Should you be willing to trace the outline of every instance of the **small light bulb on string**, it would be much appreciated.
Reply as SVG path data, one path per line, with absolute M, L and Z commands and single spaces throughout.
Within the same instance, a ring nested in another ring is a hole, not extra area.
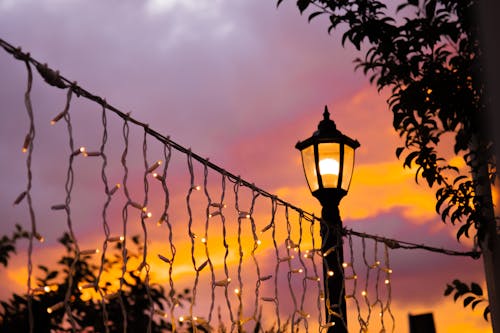
M 240 291 L 237 287 L 236 289 L 235 287 L 234 292 L 236 295 L 240 295 Z
M 350 267 L 353 265 L 350 263 L 345 262 L 343 263 L 342 264 L 343 269 L 344 268 Z
M 263 233 L 270 229 L 270 228 L 274 225 L 272 221 L 271 223 L 264 227 L 261 231 L 261 233 Z
M 323 291 L 320 291 L 319 296 L 320 300 L 324 301 L 323 300 L 325 299 L 325 295 Z
M 275 298 L 269 297 L 261 297 L 261 300 L 265 302 L 275 302 L 276 300 Z
M 351 275 L 353 276 L 348 276 L 344 278 L 347 280 L 356 280 L 357 279 L 357 275 Z
M 320 277 L 316 276 L 306 276 L 306 279 L 314 281 L 319 281 L 321 280 Z
M 78 288 L 81 292 L 82 291 L 86 289 L 89 289 L 94 288 L 95 290 L 95 284 L 89 283 L 87 284 L 86 284 L 78 286 Z
M 199 272 L 203 270 L 207 265 L 210 262 L 207 260 L 201 264 L 197 269 L 196 267 L 196 271 Z
M 296 274 L 304 272 L 303 271 L 303 269 L 301 268 L 297 269 L 294 269 L 289 272 L 293 273 L 297 273 Z
M 35 238 L 41 243 L 43 243 L 45 240 L 45 238 L 40 234 L 36 232 L 34 235 Z
M 155 172 L 156 173 L 152 173 L 152 175 L 153 177 L 161 182 L 164 182 L 165 181 L 164 177 Z
M 331 270 L 330 269 L 327 273 L 329 277 L 330 277 L 334 276 L 334 272 Z
M 82 146 L 83 147 L 81 147 L 76 150 L 72 152 L 72 156 L 76 156 L 81 154 L 85 154 L 86 152 L 86 148 Z
M 111 242 L 123 242 L 125 238 L 123 237 L 125 236 L 114 236 L 116 237 L 111 237 L 106 241 Z
M 67 111 L 65 111 L 67 110 L 63 111 L 57 115 L 52 119 L 50 123 L 52 124 L 50 125 L 55 125 L 58 121 L 64 117 Z
M 184 322 L 184 316 L 181 316 L 178 318 L 179 322 L 182 322 L 180 323 Z
M 42 286 L 44 287 L 39 287 L 32 289 L 32 293 L 38 294 L 41 293 L 47 293 L 51 291 L 51 287 L 49 286 Z
M 251 217 L 251 215 L 247 212 L 239 212 L 239 218 L 242 219 L 250 219 Z
M 67 205 L 65 204 L 58 204 L 60 205 L 55 205 L 51 206 L 51 209 L 54 210 L 63 210 L 67 209 Z
M 154 215 L 150 212 L 143 211 L 141 214 L 142 216 L 142 218 L 147 219 L 152 217 Z
M 159 160 L 157 161 L 152 165 L 148 168 L 147 173 L 151 173 L 159 167 L 162 163 L 162 162 L 163 161 Z
M 393 270 L 389 268 L 383 268 L 382 270 L 388 274 L 392 274 L 393 272 Z
M 304 318 L 310 318 L 310 314 L 307 313 L 301 310 L 298 310 L 297 313 L 299 313 L 300 316 Z
M 25 153 L 28 151 L 29 146 L 31 142 L 31 135 L 28 133 L 25 138 L 24 141 L 22 149 L 22 152 Z
M 108 193 L 110 195 L 113 195 L 117 190 L 121 188 L 121 184 L 117 183 L 117 185 L 116 183 L 112 189 L 111 187 L 111 191 L 110 189 Z
M 361 294 L 363 297 L 367 297 L 367 291 L 363 290 L 361 293 Z
M 199 191 L 201 190 L 201 186 L 199 185 L 193 185 L 191 188 L 191 190 Z
M 171 264 L 171 260 L 160 254 L 158 254 L 159 259 L 169 264 Z
M 242 325 L 243 325 L 252 320 L 254 318 L 252 317 L 249 317 L 245 318 L 241 320 L 239 320 L 239 324 Z
M 167 216 L 168 217 L 166 212 L 164 212 L 161 216 L 159 220 L 157 222 L 157 226 L 161 226 L 163 222 L 167 220 Z
M 260 244 L 262 243 L 260 239 L 257 239 L 256 241 L 256 245 L 258 246 L 262 245 Z
M 231 280 L 232 279 L 228 278 L 227 279 L 214 282 L 214 284 L 215 286 L 226 287 L 230 284 Z
M 138 203 L 133 201 L 129 201 L 130 205 L 133 206 L 133 207 L 143 211 L 143 212 L 147 212 L 147 207 L 144 206 Z
M 220 209 L 228 207 L 224 204 L 220 203 L 212 203 L 209 205 L 216 208 L 220 208 Z
M 325 324 L 320 326 L 321 329 L 327 329 L 334 326 L 335 324 L 335 322 L 329 322 Z
M 85 151 L 84 153 L 83 151 L 83 156 L 86 157 L 92 157 L 101 156 L 101 152 L 96 151 L 90 152 Z
M 13 204 L 13 205 L 17 205 L 26 197 L 27 193 L 27 191 L 25 191 L 18 195 L 18 196 L 15 200 Z
M 326 257 L 331 253 L 335 251 L 335 247 L 332 247 L 330 248 L 326 251 L 321 254 L 323 255 L 321 256 Z
M 384 282 L 386 285 L 390 284 L 390 280 L 389 279 L 385 279 Z
M 272 278 L 272 275 L 269 275 L 261 277 L 260 276 L 259 281 L 264 281 L 268 280 Z
M 221 211 L 214 211 L 216 212 L 209 213 L 208 217 L 211 218 L 215 216 L 221 215 Z
M 47 312 L 48 314 L 52 314 L 55 311 L 62 309 L 64 306 L 64 302 L 59 302 L 54 305 L 48 308 L 47 307 Z
M 90 255 L 97 254 L 101 251 L 100 250 L 96 248 L 97 249 L 93 249 L 83 250 L 79 252 L 81 256 L 82 255 Z
M 202 237 L 201 240 L 202 243 L 206 244 L 207 243 L 207 239 L 204 237 Z

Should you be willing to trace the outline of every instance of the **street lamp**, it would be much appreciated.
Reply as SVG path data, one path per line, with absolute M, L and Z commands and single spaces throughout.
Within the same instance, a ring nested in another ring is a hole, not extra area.
M 322 117 L 324 117 L 311 137 L 301 142 L 297 143 L 295 147 L 301 151 L 303 167 L 306 179 L 313 196 L 319 200 L 322 206 L 322 220 L 321 229 L 323 261 L 326 315 L 326 325 L 328 333 L 334 332 L 339 333 L 347 332 L 347 323 L 343 264 L 344 260 L 343 256 L 342 225 L 338 206 L 341 200 L 347 193 L 353 172 L 355 151 L 360 145 L 358 141 L 350 138 L 341 133 L 336 127 L 334 121 L 330 120 L 327 105 Z

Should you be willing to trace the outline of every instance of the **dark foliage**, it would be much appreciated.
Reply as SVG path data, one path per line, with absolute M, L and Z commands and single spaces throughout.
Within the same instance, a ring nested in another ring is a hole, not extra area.
M 486 305 L 483 312 L 483 316 L 485 320 L 488 320 L 490 313 L 490 307 L 488 304 L 488 300 L 484 297 L 482 288 L 476 283 L 471 283 L 470 287 L 465 283 L 464 283 L 459 280 L 454 280 L 452 284 L 448 284 L 444 294 L 446 296 L 453 294 L 454 301 L 456 301 L 463 296 L 463 306 L 466 307 L 470 305 L 471 309 L 475 309 L 479 304 Z
M 402 0 L 391 16 L 385 2 L 377 0 L 298 0 L 296 4 L 301 14 L 308 12 L 308 21 L 318 17 L 329 17 L 329 33 L 343 28 L 342 44 L 350 43 L 365 56 L 355 59 L 356 68 L 362 70 L 379 90 L 389 89 L 391 93 L 387 102 L 393 114 L 393 126 L 404 142 L 404 146 L 396 148 L 396 156 L 403 159 L 403 166 L 416 169 L 415 179 L 417 183 L 421 180 L 436 191 L 436 210 L 444 223 L 461 224 L 457 232 L 458 241 L 462 236 L 473 238 L 476 244 L 483 244 L 487 228 L 496 222 L 493 217 L 483 212 L 492 211 L 491 190 L 489 185 L 493 183 L 496 171 L 491 137 L 485 129 L 487 98 L 484 93 L 482 51 L 479 39 L 479 23 L 476 18 L 480 0 Z M 464 157 L 468 170 L 460 170 L 445 158 L 443 141 L 446 135 L 451 136 L 455 155 Z M 278 7 L 284 0 L 277 0 Z
M 124 275 L 122 292 L 104 302 L 93 300 L 82 300 L 82 291 L 77 286 L 94 284 L 98 275 L 99 267 L 93 264 L 90 256 L 81 256 L 75 261 L 76 250 L 73 243 L 68 234 L 64 234 L 58 241 L 64 246 L 65 252 L 58 262 L 60 269 L 52 270 L 44 266 L 39 266 L 40 276 L 36 277 L 36 288 L 41 292 L 35 292 L 31 300 L 32 304 L 32 313 L 35 325 L 35 332 L 69 332 L 73 330 L 69 326 L 72 320 L 77 331 L 96 332 L 122 332 L 125 323 L 129 332 L 143 332 L 151 324 L 151 332 L 163 332 L 172 331 L 172 324 L 160 316 L 152 316 L 152 303 L 158 309 L 163 310 L 173 304 L 174 298 L 179 301 L 175 303 L 183 307 L 185 302 L 190 302 L 190 289 L 178 294 L 173 291 L 167 296 L 161 286 L 154 284 L 147 284 L 139 272 L 135 270 L 129 271 Z M 0 301 L 2 308 L 0 312 L 0 332 L 29 332 L 28 296 L 13 294 L 9 301 Z M 116 253 L 113 261 L 105 261 L 104 271 L 108 271 L 121 266 L 120 256 Z M 139 237 L 133 237 L 132 241 L 137 247 L 137 252 L 128 251 L 129 259 L 137 257 L 141 250 Z M 53 306 L 64 301 L 68 294 L 71 308 L 71 319 L 68 315 L 64 306 L 57 308 Z M 210 332 L 210 327 L 204 323 L 196 324 L 198 331 L 203 332 Z M 11 247 L 3 247 L 1 254 L 15 251 L 14 243 Z M 187 332 L 193 331 L 190 321 L 183 324 Z M 109 282 L 102 289 L 105 294 L 112 286 Z M 25 232 L 18 227 L 17 232 L 24 236 Z M 126 314 L 126 323 L 123 315 L 121 301 Z M 54 311 L 48 312 L 49 307 L 54 307 Z M 71 276 L 72 281 L 70 284 L 70 272 L 74 272 Z M 71 283 L 71 289 L 68 293 L 68 288 Z M 50 289 L 43 290 L 44 286 Z M 103 327 L 106 322 L 108 327 Z M 117 250 L 121 249 L 118 244 Z M 75 269 L 70 268 L 74 265 Z

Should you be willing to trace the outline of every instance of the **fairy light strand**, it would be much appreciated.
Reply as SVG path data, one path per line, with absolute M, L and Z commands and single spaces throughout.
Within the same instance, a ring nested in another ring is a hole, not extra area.
M 31 93 L 33 78 L 32 70 L 29 60 L 29 53 L 24 58 L 27 74 L 27 85 L 24 97 L 24 103 L 29 119 L 29 130 L 23 146 L 23 152 L 27 152 L 26 160 L 27 180 L 27 185 L 24 197 L 25 197 L 28 203 L 28 207 L 31 225 L 31 232 L 29 237 L 28 254 L 28 268 L 27 289 L 28 313 L 29 329 L 30 333 L 34 333 L 34 318 L 32 305 L 33 297 L 31 292 L 32 284 L 32 278 L 33 264 L 32 257 L 33 251 L 34 235 L 38 234 L 37 227 L 31 194 L 32 184 L 32 157 L 35 135 L 35 130 L 33 110 L 31 100 Z
M 35 215 L 31 201 L 31 157 L 35 134 L 34 120 L 30 97 L 32 80 L 31 64 L 35 66 L 39 73 L 49 85 L 67 90 L 66 104 L 63 110 L 51 119 L 54 126 L 62 119 L 66 123 L 70 152 L 65 184 L 66 198 L 65 203 L 53 205 L 66 215 L 67 227 L 77 255 L 71 264 L 69 276 L 69 287 L 62 304 L 72 330 L 77 331 L 77 325 L 72 315 L 71 287 L 78 257 L 88 252 L 81 251 L 73 230 L 71 197 L 74 183 L 73 164 L 80 158 L 93 155 L 101 164 L 101 174 L 105 195 L 105 202 L 101 213 L 104 241 L 101 249 L 99 271 L 96 281 L 90 284 L 101 294 L 104 326 L 108 333 L 105 299 L 111 299 L 99 287 L 103 272 L 108 243 L 112 241 L 122 241 L 122 269 L 118 297 L 122 314 L 123 328 L 126 333 L 128 320 L 124 300 L 124 278 L 127 271 L 127 228 L 129 221 L 129 208 L 140 209 L 144 243 L 139 271 L 144 269 L 146 292 L 150 305 L 147 332 L 150 332 L 154 314 L 170 317 L 173 331 L 176 330 L 174 287 L 174 264 L 176 256 L 176 248 L 174 242 L 174 228 L 169 218 L 170 194 L 167 182 L 167 170 L 173 149 L 187 156 L 190 181 L 186 201 L 188 217 L 188 233 L 191 240 L 191 255 L 192 269 L 195 275 L 189 314 L 178 317 L 179 321 L 189 321 L 196 332 L 198 324 L 211 323 L 215 304 L 215 288 L 222 287 L 228 315 L 231 323 L 231 332 L 242 329 L 246 322 L 259 319 L 263 302 L 274 306 L 277 328 L 282 329 L 283 318 L 280 309 L 280 298 L 285 295 L 280 285 L 280 277 L 287 273 L 289 294 L 293 304 L 292 329 L 298 329 L 299 322 L 308 332 L 310 315 L 305 308 L 305 295 L 313 284 L 317 285 L 318 295 L 316 303 L 320 330 L 327 328 L 328 324 L 323 324 L 323 315 L 328 319 L 339 310 L 329 306 L 326 313 L 322 306 L 325 295 L 316 263 L 319 258 L 315 243 L 315 236 L 311 237 L 312 251 L 304 258 L 303 222 L 310 222 L 309 233 L 315 235 L 315 222 L 327 228 L 321 219 L 263 190 L 203 158 L 155 131 L 148 126 L 109 104 L 102 98 L 92 94 L 68 80 L 52 69 L 0 39 L 0 45 L 9 53 L 26 63 L 28 75 L 28 85 L 25 95 L 25 104 L 30 120 L 30 129 L 24 140 L 23 149 L 27 154 L 28 185 L 26 190 L 15 199 L 15 205 L 27 199 L 32 225 L 28 255 L 28 305 L 30 332 L 34 330 L 31 296 L 33 238 L 43 239 L 36 230 Z M 359 323 L 363 329 L 368 326 L 371 314 L 370 309 L 375 306 L 380 307 L 380 325 L 386 330 L 385 313 L 391 318 L 394 332 L 394 317 L 391 311 L 391 269 L 389 263 L 389 250 L 402 249 L 421 249 L 444 254 L 477 257 L 479 252 L 459 252 L 406 242 L 358 232 L 348 229 L 326 230 L 340 238 L 347 237 L 350 254 L 349 275 L 343 276 L 353 287 L 351 298 L 356 303 Z M 156 309 L 151 297 L 150 280 L 150 264 L 148 260 L 148 223 L 144 220 L 149 217 L 148 205 L 150 186 L 150 177 L 154 177 L 161 185 L 164 196 L 163 212 L 158 218 L 158 225 L 166 224 L 168 249 L 164 256 L 158 256 L 168 267 L 169 300 L 171 305 L 168 313 Z M 103 133 L 99 151 L 89 151 L 82 146 L 75 150 L 70 113 L 70 105 L 72 93 L 85 98 L 102 106 L 102 123 Z M 129 174 L 128 164 L 129 132 L 131 124 L 143 129 L 144 197 L 141 203 L 132 199 L 127 182 Z M 122 134 L 124 145 L 121 160 L 123 175 L 123 183 L 112 186 L 108 183 L 106 146 L 108 137 L 106 112 L 112 112 L 123 120 Z M 194 161 L 203 165 L 203 188 L 206 202 L 203 238 L 195 240 L 192 196 L 201 188 L 194 181 Z M 263 276 L 256 253 L 261 241 L 257 233 L 257 228 L 263 233 L 270 232 L 276 263 L 273 274 Z M 212 223 L 220 223 L 222 230 L 223 262 L 224 276 L 216 280 L 215 269 L 208 246 L 211 241 L 209 230 Z M 107 214 L 114 193 L 121 188 L 127 201 L 122 209 L 122 236 L 111 237 Z M 212 287 L 207 320 L 197 317 L 195 311 L 200 273 L 207 272 L 209 267 Z M 246 259 L 245 254 L 249 254 L 249 261 L 256 271 L 255 300 L 253 311 L 246 315 L 243 299 L 245 287 L 242 270 Z M 228 240 L 228 230 L 235 230 L 231 220 L 226 222 L 225 201 L 226 181 L 233 183 L 233 196 L 237 218 L 237 249 L 231 249 Z M 253 209 L 258 197 L 271 203 L 271 218 L 269 223 L 258 228 Z M 364 284 L 357 279 L 353 248 L 353 235 L 362 241 L 363 260 L 356 265 L 364 264 L 366 273 Z M 209 169 L 221 176 L 221 200 L 213 203 L 208 188 Z M 150 164 L 147 157 L 149 137 L 163 144 L 164 163 L 159 159 Z M 231 280 L 230 253 L 234 254 L 237 261 L 236 283 L 237 310 L 233 305 L 228 291 Z M 286 225 L 286 239 L 280 240 L 277 226 L 278 214 L 283 214 Z M 248 253 L 244 247 L 243 231 L 251 227 L 253 242 Z M 246 207 L 240 197 L 242 189 L 252 191 L 251 207 Z M 373 262 L 366 257 L 366 239 L 374 242 L 374 255 Z M 274 294 L 260 294 L 263 282 L 274 288 Z M 298 238 L 292 226 L 291 213 L 298 215 L 293 224 L 298 219 Z M 302 290 L 293 290 L 293 282 L 300 276 L 302 280 Z M 384 259 L 377 257 L 378 245 L 384 245 Z M 364 318 L 361 312 L 361 302 L 370 310 Z M 204 256 L 195 255 L 197 246 L 203 246 Z M 321 244 L 324 251 L 336 251 Z M 282 247 L 289 241 L 292 247 Z M 358 290 L 359 285 L 363 285 L 363 290 Z M 332 300 L 327 300 L 327 304 L 333 304 Z

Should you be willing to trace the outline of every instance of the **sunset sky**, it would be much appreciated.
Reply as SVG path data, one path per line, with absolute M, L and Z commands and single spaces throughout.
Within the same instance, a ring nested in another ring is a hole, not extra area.
M 338 129 L 362 143 L 356 154 L 356 168 L 349 193 L 340 205 L 344 225 L 355 230 L 415 243 L 469 252 L 473 244 L 466 240 L 459 244 L 455 239 L 456 228 L 442 223 L 434 208 L 435 192 L 415 183 L 413 170 L 404 169 L 395 156 L 395 149 L 402 144 L 392 126 L 392 115 L 386 104 L 387 92 L 378 93 L 362 73 L 354 71 L 353 59 L 359 55 L 352 47 L 341 48 L 339 34 L 327 35 L 327 22 L 317 18 L 310 24 L 299 14 L 294 1 L 286 1 L 277 9 L 275 0 L 160 0 L 124 1 L 0 0 L 0 38 L 31 53 L 34 58 L 58 70 L 67 78 L 93 93 L 178 143 L 260 188 L 319 216 L 322 208 L 309 192 L 295 143 L 310 136 L 321 119 L 324 106 L 328 106 Z M 468 283 L 475 281 L 485 287 L 482 261 L 421 251 L 395 250 L 390 253 L 394 273 L 392 285 L 393 308 L 396 314 L 396 332 L 408 332 L 408 314 L 433 312 L 438 333 L 491 332 L 480 311 L 472 312 L 442 295 L 447 284 L 457 277 Z M 66 92 L 47 86 L 36 72 L 32 95 L 38 139 L 33 162 L 35 205 L 41 230 L 47 241 L 36 248 L 37 259 L 44 263 L 58 257 L 60 248 L 55 241 L 67 228 L 58 213 L 50 210 L 51 205 L 63 202 L 67 144 L 63 124 L 49 125 L 50 120 L 64 108 Z M 26 187 L 25 156 L 20 151 L 29 125 L 24 105 L 26 66 L 0 48 L 0 184 L 1 234 L 11 234 L 16 222 L 30 228 L 25 206 L 12 206 L 12 202 Z M 83 204 L 74 208 L 76 228 L 83 244 L 100 244 L 102 232 L 89 222 L 89 207 L 101 207 L 103 200 L 99 168 L 79 161 L 75 202 Z M 102 132 L 99 106 L 73 96 L 76 114 L 72 115 L 76 147 L 82 143 L 99 148 Z M 0 300 L 14 292 L 26 291 L 26 244 L 21 244 L 19 253 L 6 269 L 0 266 Z M 110 139 L 110 182 L 121 182 L 121 177 L 112 174 L 120 171 L 121 121 L 109 113 Z M 132 154 L 141 157 L 142 132 L 131 132 Z M 151 143 L 149 161 L 162 159 L 159 148 Z M 141 174 L 129 179 L 131 188 L 139 189 L 143 186 Z M 173 204 L 184 201 L 185 192 L 171 195 Z M 188 182 L 185 174 L 177 178 L 172 187 Z M 141 160 L 131 162 L 133 171 L 143 166 Z M 177 155 L 179 165 L 172 166 L 181 170 L 185 159 Z M 351 320 L 353 331 L 358 329 L 355 320 Z M 458 158 L 455 165 L 463 166 Z

